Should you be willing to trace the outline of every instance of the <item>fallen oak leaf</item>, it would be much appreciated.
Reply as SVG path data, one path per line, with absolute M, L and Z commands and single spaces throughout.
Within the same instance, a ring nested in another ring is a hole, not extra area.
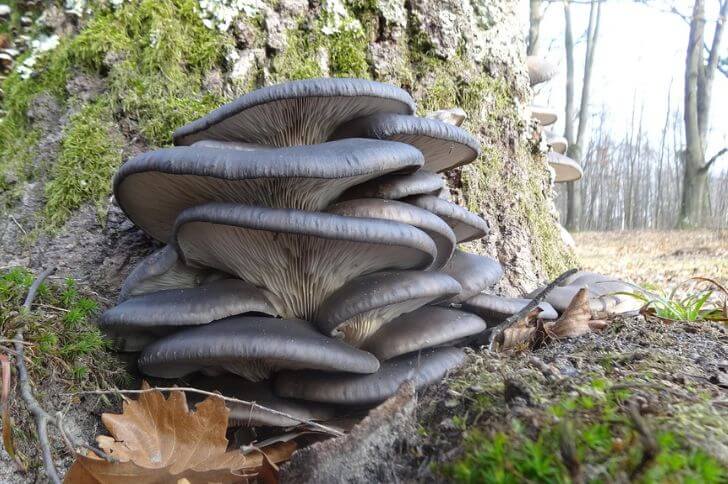
M 498 349 L 501 351 L 525 349 L 530 345 L 536 333 L 536 323 L 538 316 L 543 310 L 537 306 L 532 310 L 523 318 L 519 320 L 511 326 L 507 328 L 501 333 Z
M 553 339 L 557 339 L 581 336 L 595 330 L 600 330 L 607 326 L 607 321 L 604 320 L 592 319 L 592 314 L 588 289 L 582 288 L 576 294 L 560 317 L 555 322 L 549 322 L 544 324 L 544 329 L 547 335 Z
M 110 462 L 91 455 L 78 456 L 64 481 L 73 484 L 107 484 L 126 483 L 133 479 L 134 484 L 176 482 L 185 479 L 191 483 L 214 482 L 225 483 L 246 482 L 260 470 L 264 463 L 264 456 L 276 463 L 287 460 L 296 447 L 296 442 L 280 442 L 264 448 L 254 455 L 248 455 L 238 450 L 227 451 L 228 441 L 225 437 L 229 412 L 221 398 L 210 397 L 197 405 L 195 411 L 189 411 L 184 393 L 180 391 L 172 391 L 167 399 L 158 390 L 141 394 L 138 400 L 125 399 L 122 414 L 102 414 L 102 421 L 112 436 L 100 436 L 97 440 L 100 447 L 117 462 Z M 150 389 L 145 381 L 142 389 Z

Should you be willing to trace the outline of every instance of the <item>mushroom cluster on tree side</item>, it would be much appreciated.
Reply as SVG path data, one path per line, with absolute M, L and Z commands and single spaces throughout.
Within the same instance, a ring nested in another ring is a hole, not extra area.
M 489 232 L 487 221 L 442 197 L 444 182 L 439 172 L 474 161 L 479 153 L 478 141 L 459 127 L 466 114 L 458 109 L 439 111 L 426 118 L 414 116 L 414 102 L 404 90 L 380 83 L 355 79 L 312 79 L 267 87 L 248 94 L 183 127 L 173 134 L 176 146 L 145 153 L 124 163 L 114 178 L 114 198 L 130 219 L 150 236 L 166 245 L 142 261 L 124 282 L 118 304 L 104 313 L 99 325 L 125 351 L 136 352 L 141 373 L 158 378 L 194 378 L 207 388 L 245 399 L 263 401 L 298 418 L 325 419 L 336 413 L 329 404 L 359 407 L 375 404 L 392 395 L 402 381 L 413 379 L 418 388 L 438 380 L 464 360 L 459 346 L 486 330 L 488 325 L 515 312 L 526 303 L 482 294 L 496 284 L 504 272 L 496 259 L 457 250 L 458 243 L 480 239 Z M 291 423 L 257 408 L 235 407 L 233 423 L 243 425 L 287 425 Z

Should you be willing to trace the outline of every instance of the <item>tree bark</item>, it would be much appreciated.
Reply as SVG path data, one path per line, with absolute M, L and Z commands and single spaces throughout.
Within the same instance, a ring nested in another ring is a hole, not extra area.
M 716 23 L 713 39 L 706 64 L 704 57 L 704 45 L 705 15 L 704 0 L 695 0 L 690 21 L 690 30 L 686 57 L 685 74 L 684 116 L 686 143 L 683 177 L 683 186 L 678 224 L 680 228 L 694 227 L 704 222 L 710 211 L 709 206 L 708 173 L 710 166 L 705 160 L 706 139 L 708 128 L 712 94 L 712 86 L 718 62 L 724 24 L 728 7 L 728 0 L 722 0 L 719 17 Z
M 527 55 L 536 55 L 539 49 L 540 33 L 540 24 L 543 17 L 542 0 L 530 0 L 529 21 L 529 30 L 527 51 Z

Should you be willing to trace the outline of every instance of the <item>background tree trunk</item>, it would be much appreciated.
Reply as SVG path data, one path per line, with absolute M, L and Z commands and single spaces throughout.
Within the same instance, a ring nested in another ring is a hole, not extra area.
M 535 55 L 538 53 L 540 41 L 540 25 L 543 15 L 542 0 L 530 0 L 529 9 L 529 30 L 527 50 L 527 55 Z

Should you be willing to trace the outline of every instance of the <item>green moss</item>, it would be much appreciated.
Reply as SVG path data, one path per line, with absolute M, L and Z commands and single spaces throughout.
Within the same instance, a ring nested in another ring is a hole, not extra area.
M 551 419 L 542 422 L 534 432 L 526 430 L 526 426 L 515 418 L 506 429 L 495 431 L 483 429 L 469 429 L 464 442 L 464 455 L 456 462 L 443 466 L 440 470 L 444 476 L 457 482 L 490 482 L 499 483 L 544 482 L 562 483 L 571 482 L 569 461 L 577 461 L 586 482 L 612 482 L 621 476 L 632 475 L 634 482 L 698 482 L 713 483 L 724 482 L 728 475 L 721 463 L 701 449 L 690 446 L 678 429 L 656 429 L 655 434 L 659 450 L 655 459 L 643 467 L 641 463 L 645 452 L 644 444 L 637 429 L 625 410 L 626 400 L 631 396 L 627 390 L 609 391 L 609 382 L 602 378 L 596 378 L 587 385 L 563 394 L 562 400 L 547 409 Z
M 273 59 L 272 65 L 275 72 L 274 77 L 276 83 L 285 80 L 298 80 L 324 76 L 319 60 L 319 52 L 322 47 L 322 35 L 301 27 L 287 32 L 287 45 L 285 50 Z
M 222 62 L 224 50 L 231 43 L 229 39 L 204 27 L 196 12 L 197 6 L 193 0 L 140 0 L 126 3 L 119 10 L 105 10 L 97 13 L 89 24 L 73 41 L 69 50 L 69 56 L 74 65 L 93 73 L 107 76 L 111 102 L 117 114 L 135 121 L 139 132 L 151 145 L 158 146 L 169 143 L 174 129 L 204 114 L 223 102 L 212 95 L 200 93 L 205 73 Z
M 368 45 L 368 41 L 362 30 L 344 30 L 331 35 L 327 40 L 329 55 L 330 72 L 333 77 L 345 77 L 370 78 L 368 62 L 366 56 Z
M 122 137 L 115 130 L 110 101 L 106 95 L 86 107 L 72 117 L 65 131 L 58 160 L 52 170 L 50 180 L 46 186 L 46 217 L 51 226 L 58 226 L 64 222 L 71 213 L 85 203 L 93 203 L 101 207 L 110 191 L 111 177 L 121 162 L 121 152 L 124 142 Z

